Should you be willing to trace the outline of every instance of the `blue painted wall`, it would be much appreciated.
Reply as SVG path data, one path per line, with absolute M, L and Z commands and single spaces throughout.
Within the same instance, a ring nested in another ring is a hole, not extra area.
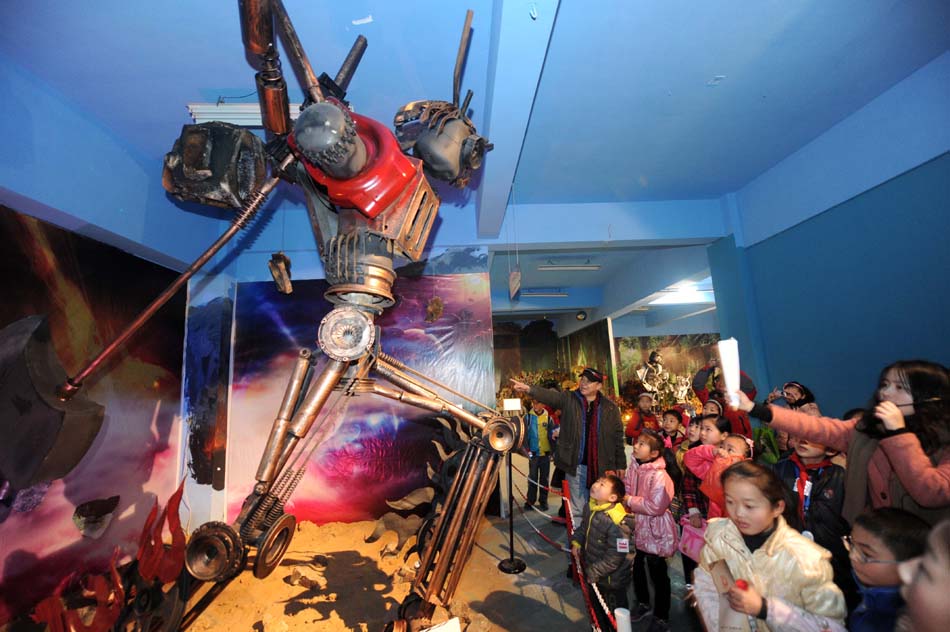
M 0 136 L 4 139 L 0 159 L 0 201 L 19 211 L 98 239 L 120 244 L 131 253 L 167 266 L 178 267 L 196 257 L 224 231 L 216 211 L 184 212 L 164 193 L 161 182 L 162 163 L 144 159 L 126 143 L 115 136 L 99 122 L 67 101 L 49 86 L 0 54 Z M 120 238 L 111 240 L 109 233 Z M 169 138 L 170 149 L 175 138 Z
M 708 247 L 707 252 L 716 299 L 719 334 L 722 339 L 735 338 L 738 343 L 741 369 L 752 377 L 760 392 L 769 381 L 768 372 L 759 329 L 754 287 L 751 283 L 749 256 L 746 249 L 736 246 L 735 236 L 731 235 L 715 242 Z
M 790 155 L 735 193 L 741 215 L 741 230 L 736 241 L 741 245 L 752 245 L 810 218 L 814 215 L 842 203 L 867 190 L 941 155 L 950 148 L 950 52 L 947 51 Z
M 824 413 L 837 415 L 854 406 L 863 405 L 872 394 L 880 368 L 895 360 L 921 357 L 950 365 L 950 337 L 946 336 L 950 310 L 950 264 L 948 201 L 950 197 L 950 153 L 946 153 L 800 224 L 746 249 L 761 332 L 761 345 L 768 360 L 768 372 L 775 384 L 795 378 L 812 388 Z M 720 303 L 720 318 L 726 335 L 727 306 Z M 717 295 L 722 287 L 714 275 Z

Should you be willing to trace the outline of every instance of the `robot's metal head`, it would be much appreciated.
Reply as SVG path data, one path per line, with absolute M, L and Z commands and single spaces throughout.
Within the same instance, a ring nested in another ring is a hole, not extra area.
M 294 126 L 294 137 L 296 145 L 305 158 L 332 177 L 340 179 L 345 179 L 355 176 L 366 164 L 366 150 L 356 131 L 354 123 L 347 109 L 331 102 L 322 102 L 310 105 L 302 111 Z

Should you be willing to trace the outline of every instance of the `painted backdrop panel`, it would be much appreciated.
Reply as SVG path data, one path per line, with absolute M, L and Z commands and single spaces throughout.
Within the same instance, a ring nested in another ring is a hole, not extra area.
M 426 483 L 426 462 L 437 467 L 439 456 L 431 442 L 441 436 L 441 427 L 430 413 L 370 394 L 353 398 L 343 416 L 327 420 L 326 438 L 310 457 L 307 472 L 287 507 L 298 519 L 319 523 L 373 519 L 386 511 L 385 499 L 396 499 Z M 252 486 L 259 460 L 300 347 L 317 348 L 315 340 L 320 321 L 332 306 L 322 297 L 327 285 L 323 280 L 294 282 L 293 295 L 278 295 L 273 283 L 239 283 L 236 301 L 231 404 L 228 434 L 227 480 L 229 520 L 235 517 Z M 399 278 L 395 286 L 399 302 L 376 321 L 382 327 L 382 350 L 410 366 L 489 406 L 493 400 L 492 335 L 488 273 L 467 273 Z M 435 297 L 444 305 L 441 314 L 429 309 Z M 335 400 L 332 396 L 324 411 L 331 409 Z M 319 419 L 311 433 L 318 432 Z
M 99 434 L 83 460 L 64 478 L 17 493 L 10 516 L 0 524 L 0 624 L 47 596 L 68 573 L 98 570 L 106 564 L 115 546 L 134 554 L 143 523 L 157 496 L 163 505 L 178 485 L 180 384 L 185 298 L 183 291 L 164 307 L 101 373 L 88 379 L 84 387 L 88 396 L 105 407 L 105 418 Z M 3 280 L 4 298 L 0 303 L 0 328 L 29 315 L 48 314 L 53 345 L 67 373 L 73 376 L 178 275 L 171 271 L 95 241 L 0 206 L 0 276 Z M 118 497 L 111 521 L 97 539 L 79 529 L 72 516 L 78 504 Z
M 607 320 L 601 320 L 569 335 L 559 340 L 559 366 L 566 367 L 575 379 L 584 367 L 592 367 L 606 374 L 608 378 L 604 384 L 604 392 L 612 397 L 616 395 L 613 386 L 613 382 L 609 377 L 614 371 L 611 360 L 611 342 Z

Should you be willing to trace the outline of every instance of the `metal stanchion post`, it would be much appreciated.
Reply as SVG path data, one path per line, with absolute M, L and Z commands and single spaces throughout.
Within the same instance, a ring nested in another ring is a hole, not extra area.
M 522 572 L 526 569 L 526 563 L 521 559 L 514 557 L 513 542 L 513 505 L 512 482 L 512 454 L 510 450 L 507 455 L 508 495 L 509 542 L 509 558 L 499 562 L 498 569 L 507 574 L 518 574 Z

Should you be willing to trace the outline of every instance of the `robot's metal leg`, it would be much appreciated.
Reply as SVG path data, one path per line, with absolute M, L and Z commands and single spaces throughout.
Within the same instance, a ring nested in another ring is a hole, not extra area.
M 431 534 L 420 534 L 425 540 L 420 567 L 412 586 L 412 594 L 398 611 L 401 619 L 430 618 L 436 606 L 448 607 L 452 599 L 472 550 L 477 532 L 488 501 L 497 483 L 502 454 L 492 449 L 482 437 L 476 437 L 468 444 L 462 462 Z
M 475 415 L 446 400 L 418 380 L 424 380 L 443 390 L 468 399 L 445 385 L 404 365 L 394 358 L 378 353 L 374 366 L 375 372 L 404 391 L 397 390 L 374 383 L 363 387 L 365 392 L 370 392 L 426 409 L 452 415 L 481 432 L 468 444 L 458 471 L 431 533 L 422 532 L 418 535 L 421 563 L 409 597 L 404 601 L 399 611 L 400 620 L 393 623 L 388 629 L 395 631 L 409 629 L 409 619 L 429 619 L 437 606 L 448 607 L 470 555 L 487 502 L 495 487 L 503 455 L 520 446 L 524 433 L 520 420 L 504 418 L 493 412 L 488 415 Z
M 234 524 L 246 541 L 256 540 L 282 512 L 283 505 L 297 481 L 287 481 L 285 476 L 281 479 L 283 486 L 278 483 L 279 489 L 274 488 L 274 475 L 287 474 L 284 469 L 291 455 L 301 439 L 306 437 L 333 390 L 339 383 L 350 362 L 331 360 L 311 385 L 305 398 L 291 420 L 279 414 L 273 424 L 269 441 L 258 469 L 258 482 L 254 490 L 245 501 L 241 511 Z M 303 358 L 299 358 L 282 404 L 282 412 L 287 408 L 292 411 L 298 399 L 291 392 L 298 380 L 302 379 L 299 374 Z
M 310 352 L 303 350 L 296 363 L 257 472 L 257 484 L 246 500 L 238 517 L 233 524 L 208 522 L 195 531 L 188 543 L 185 562 L 189 572 L 201 581 L 225 581 L 237 575 L 246 566 L 246 545 L 255 544 L 258 548 L 255 575 L 263 578 L 275 568 L 290 542 L 294 525 L 283 514 L 283 504 L 296 485 L 303 470 L 290 477 L 283 476 L 274 482 L 283 470 L 299 441 L 307 435 L 332 392 L 351 363 L 347 361 L 330 360 L 310 386 L 302 402 L 297 406 L 309 368 Z
M 264 494 L 270 490 L 279 467 L 280 456 L 286 444 L 287 436 L 291 423 L 291 418 L 299 400 L 303 386 L 310 369 L 311 353 L 309 349 L 301 349 L 296 362 L 277 416 L 273 424 L 269 439 L 261 458 L 256 476 L 257 484 L 254 491 Z

